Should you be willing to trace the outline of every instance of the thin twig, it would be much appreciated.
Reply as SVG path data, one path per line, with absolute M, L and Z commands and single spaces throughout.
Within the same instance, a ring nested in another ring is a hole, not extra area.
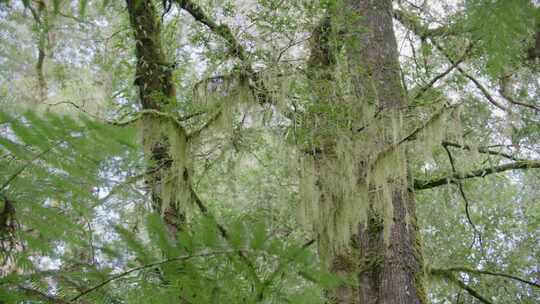
M 473 239 L 472 244 L 471 242 L 470 249 L 474 246 L 478 235 L 479 245 L 483 255 L 484 250 L 483 249 L 483 243 L 481 234 L 472 220 L 470 213 L 470 202 L 467 197 L 464 190 L 462 182 L 459 179 L 456 183 L 458 187 L 460 193 L 465 203 L 465 209 L 466 217 L 474 232 Z M 443 147 L 446 152 L 450 162 L 453 173 L 457 173 L 454 160 L 452 155 L 449 150 L 447 146 L 443 145 Z
M 5 181 L 0 188 L 0 192 L 2 191 L 26 169 L 35 161 L 39 159 L 52 150 L 58 143 L 56 145 L 52 145 L 35 156 L 24 164 Z
M 444 271 L 457 272 L 462 272 L 472 274 L 486 275 L 502 277 L 507 278 L 521 282 L 537 288 L 540 288 L 540 284 L 530 281 L 524 279 L 516 276 L 504 273 L 491 271 L 474 269 L 466 267 L 453 267 L 445 269 L 440 269 Z
M 467 292 L 467 293 L 481 302 L 485 304 L 493 304 L 492 302 L 487 299 L 465 283 L 450 272 L 438 269 L 433 269 L 430 274 L 446 278 L 451 282 L 455 284 L 459 287 Z
M 472 147 L 468 145 L 462 145 L 460 144 L 447 141 L 443 141 L 442 144 L 444 146 L 459 148 L 465 150 L 470 150 L 468 151 L 474 150 L 478 151 L 480 153 L 498 156 L 506 158 L 515 161 L 524 161 L 524 159 L 521 159 L 509 154 L 502 152 L 494 151 L 489 149 L 485 147 Z
M 470 45 L 461 57 L 456 61 L 452 63 L 450 67 L 449 67 L 443 72 L 432 79 L 431 81 L 421 88 L 418 91 L 413 98 L 413 99 L 417 99 L 423 95 L 428 90 L 434 86 L 436 82 L 443 78 L 456 68 L 457 68 L 459 64 L 463 62 L 472 48 L 472 45 Z
M 106 285 L 111 282 L 126 276 L 134 272 L 162 265 L 168 263 L 179 261 L 183 261 L 199 257 L 205 257 L 233 253 L 233 251 L 222 251 L 206 252 L 198 254 L 186 255 L 168 259 L 148 264 L 130 269 L 117 275 L 113 276 L 90 288 L 80 293 L 71 299 L 70 302 L 74 302 L 78 299 Z

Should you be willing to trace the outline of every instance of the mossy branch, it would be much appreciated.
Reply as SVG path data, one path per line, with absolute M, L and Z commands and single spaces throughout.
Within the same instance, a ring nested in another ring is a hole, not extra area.
M 444 106 L 438 110 L 424 123 L 420 126 L 416 128 L 410 133 L 406 136 L 401 139 L 397 142 L 389 145 L 385 148 L 378 154 L 372 164 L 375 165 L 388 154 L 393 152 L 397 150 L 401 145 L 405 143 L 416 139 L 419 134 L 423 131 L 428 128 L 438 120 L 444 115 L 447 109 L 453 109 L 457 106 L 453 105 L 450 106 Z
M 502 165 L 475 170 L 469 172 L 461 173 L 455 173 L 444 177 L 428 180 L 419 179 L 415 179 L 413 188 L 416 190 L 422 190 L 429 189 L 448 184 L 455 183 L 459 180 L 470 179 L 468 178 L 484 177 L 491 174 L 504 172 L 511 170 L 523 170 L 535 168 L 540 168 L 540 161 L 536 160 L 522 160 Z
M 240 59 L 240 60 L 245 61 L 247 60 L 247 54 L 244 48 L 233 35 L 231 30 L 228 26 L 223 24 L 219 24 L 207 15 L 205 13 L 199 5 L 190 0 L 174 0 L 181 8 L 185 10 L 197 21 L 205 25 L 212 31 L 216 34 L 224 39 L 228 44 L 230 48 L 232 54 Z
M 233 34 L 232 30 L 226 24 L 219 24 L 204 12 L 201 7 L 190 0 L 174 0 L 179 6 L 181 8 L 188 12 L 195 20 L 203 24 L 216 34 L 226 41 L 230 49 L 231 54 L 239 59 L 243 64 L 243 68 L 245 72 L 245 76 L 250 80 L 249 87 L 260 104 L 276 104 L 260 76 L 260 74 L 254 71 L 249 60 L 248 54 L 242 45 Z
M 424 95 L 427 91 L 435 85 L 435 83 L 442 79 L 452 72 L 452 71 L 458 67 L 460 63 L 464 62 L 473 46 L 471 45 L 470 45 L 461 57 L 450 65 L 446 70 L 436 76 L 432 79 L 425 85 L 420 88 L 414 96 L 413 99 L 417 99 Z
M 165 118 L 171 120 L 174 124 L 177 127 L 181 130 L 185 130 L 181 123 L 179 119 L 174 115 L 173 114 L 160 111 L 153 109 L 143 109 L 136 113 L 132 118 L 125 121 L 114 122 L 110 122 L 110 124 L 117 126 L 127 126 L 132 124 L 136 122 L 144 116 L 147 115 Z

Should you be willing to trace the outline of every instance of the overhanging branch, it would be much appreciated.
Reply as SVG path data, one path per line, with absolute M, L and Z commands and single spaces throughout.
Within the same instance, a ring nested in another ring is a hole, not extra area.
M 515 161 L 525 161 L 512 155 L 502 152 L 495 151 L 484 147 L 472 147 L 468 145 L 463 145 L 456 143 L 447 141 L 443 141 L 442 144 L 445 147 L 453 147 L 465 150 L 470 150 L 468 151 L 475 150 L 479 152 L 479 153 L 493 155 L 502 157 Z
M 190 0 L 174 0 L 179 6 L 181 8 L 188 12 L 195 20 L 205 25 L 214 33 L 226 41 L 230 49 L 231 54 L 239 59 L 242 63 L 247 77 L 252 83 L 249 84 L 249 88 L 257 99 L 259 103 L 264 104 L 269 103 L 274 104 L 270 94 L 259 74 L 254 71 L 249 60 L 248 54 L 242 45 L 233 34 L 232 30 L 226 24 L 219 24 L 204 12 L 201 7 Z
M 524 279 L 516 276 L 504 273 L 491 271 L 474 269 L 466 267 L 451 267 L 453 268 L 441 269 L 436 269 L 432 270 L 438 272 L 436 271 L 442 272 L 440 271 L 449 272 L 459 272 L 472 274 L 493 276 L 502 277 L 510 279 L 524 283 L 537 288 L 540 288 L 540 284 L 530 281 Z
M 536 160 L 522 160 L 511 163 L 498 166 L 491 167 L 485 168 L 463 173 L 456 173 L 449 175 L 445 177 L 433 179 L 432 180 L 416 179 L 414 181 L 414 186 L 413 186 L 415 190 L 422 190 L 429 189 L 448 184 L 453 183 L 457 181 L 471 178 L 482 177 L 492 174 L 512 170 L 522 170 L 536 168 L 540 168 L 540 161 Z
M 119 274 L 113 276 L 90 288 L 80 293 L 71 299 L 70 302 L 74 302 L 85 295 L 90 293 L 104 286 L 113 281 L 117 280 L 130 274 L 134 272 L 142 270 L 159 266 L 165 264 L 173 262 L 181 261 L 185 261 L 194 258 L 201 257 L 205 257 L 225 254 L 232 253 L 232 251 L 219 251 L 217 252 L 207 252 L 198 254 L 186 255 L 168 259 L 148 264 L 133 268 Z
M 449 281 L 456 285 L 467 292 L 470 295 L 478 300 L 482 303 L 487 304 L 494 304 L 479 293 L 464 282 L 456 277 L 452 272 L 439 269 L 433 269 L 430 271 L 431 275 L 437 276 L 445 278 Z

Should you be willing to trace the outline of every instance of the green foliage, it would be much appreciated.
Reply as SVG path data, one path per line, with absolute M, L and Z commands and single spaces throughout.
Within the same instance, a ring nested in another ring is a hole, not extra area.
M 473 40 L 477 46 L 481 49 L 481 53 L 485 55 L 485 65 L 489 74 L 494 77 L 505 75 L 508 71 L 521 63 L 526 55 L 526 49 L 532 44 L 540 12 L 529 0 L 521 0 L 509 1 L 499 0 L 495 1 L 487 0 L 476 0 L 467 2 L 468 8 L 468 17 L 467 22 L 472 34 Z
M 193 1 L 217 24 L 228 25 L 234 38 L 245 48 L 246 58 L 239 58 L 227 40 L 177 6 L 161 17 L 163 54 L 176 86 L 176 100 L 160 110 L 168 119 L 149 119 L 143 114 L 133 77 L 136 71 L 133 34 L 123 1 L 46 1 L 49 27 L 38 25 L 30 14 L 37 1 L 0 1 L 0 250 L 0 303 L 70 302 L 87 303 L 324 303 L 325 291 L 356 281 L 326 273 L 324 244 L 340 244 L 334 250 L 346 247 L 371 205 L 384 219 L 386 237 L 394 216 L 389 191 L 391 182 L 410 186 L 415 178 L 429 179 L 448 176 L 454 169 L 440 141 L 452 141 L 468 149 L 449 148 L 458 173 L 512 162 L 506 157 L 478 152 L 485 147 L 520 158 L 538 158 L 540 135 L 537 110 L 512 104 L 497 94 L 500 76 L 509 76 L 509 90 L 517 100 L 537 106 L 540 94 L 536 64 L 523 59 L 532 43 L 539 10 L 531 1 L 398 1 L 393 8 L 406 10 L 417 26 L 425 25 L 432 37 L 415 37 L 410 29 L 397 30 L 402 77 L 411 99 L 399 116 L 380 110 L 374 102 L 380 92 L 365 86 L 363 99 L 357 96 L 353 84 L 363 72 L 345 50 L 364 47 L 355 34 L 360 30 L 358 15 L 337 0 L 311 1 L 258 0 L 247 5 L 245 1 Z M 417 274 L 418 282 L 426 281 L 428 298 L 435 303 L 474 303 L 474 299 L 459 287 L 428 272 L 432 269 L 461 266 L 514 274 L 532 282 L 537 280 L 540 213 L 538 173 L 530 171 L 467 180 L 461 185 L 468 199 L 471 225 L 465 213 L 464 198 L 456 184 L 414 193 L 422 243 L 426 274 Z M 466 284 L 497 303 L 538 303 L 538 289 L 506 278 L 456 272 Z M 209 211 L 205 216 L 194 207 L 180 231 L 172 232 L 151 202 L 158 184 L 166 205 L 182 206 L 195 192 Z M 472 49 L 459 66 L 477 79 L 499 101 L 511 109 L 511 114 L 496 110 L 457 68 L 436 80 L 450 65 L 447 57 L 458 59 L 470 41 Z M 148 177 L 154 145 L 166 136 L 173 164 L 163 179 Z M 48 40 L 43 72 L 48 85 L 46 100 L 39 100 L 35 62 L 39 38 Z M 311 55 L 318 41 L 313 33 L 323 20 L 332 20 L 319 49 L 325 50 L 330 68 Z M 104 122 L 139 116 L 139 137 L 130 125 L 120 127 Z M 271 102 L 262 104 L 254 95 L 268 90 Z M 402 146 L 387 148 L 412 133 Z M 160 15 L 167 9 L 154 0 Z M 303 245 L 315 236 L 318 244 Z M 407 217 L 408 229 L 417 221 Z M 180 126 L 170 123 L 173 116 Z M 47 31 L 47 37 L 35 35 Z
M 20 252 L 20 246 L 32 248 L 32 254 L 49 255 L 56 256 L 57 245 L 63 242 L 72 243 L 81 246 L 84 232 L 80 221 L 92 215 L 92 205 L 98 201 L 95 191 L 98 185 L 106 182 L 100 179 L 100 172 L 106 160 L 133 148 L 134 130 L 108 126 L 83 118 L 76 120 L 68 116 L 50 113 L 38 114 L 31 112 L 10 113 L 2 111 L 2 133 L 0 138 L 1 164 L 1 198 L 14 207 L 12 220 L 17 226 L 15 248 L 11 248 L 14 252 L 6 251 L 2 253 L 3 265 L 12 253 L 16 261 L 18 255 L 24 260 L 28 258 L 27 253 Z M 116 141 L 119 137 L 123 138 L 122 142 Z

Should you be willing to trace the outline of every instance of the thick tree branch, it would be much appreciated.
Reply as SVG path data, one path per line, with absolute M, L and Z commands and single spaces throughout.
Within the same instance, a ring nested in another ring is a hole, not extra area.
M 247 53 L 244 48 L 234 36 L 231 30 L 228 26 L 223 24 L 219 24 L 213 20 L 207 15 L 205 13 L 199 5 L 190 0 L 174 0 L 181 8 L 185 10 L 197 21 L 205 25 L 212 31 L 216 34 L 224 39 L 228 44 L 230 48 L 232 54 L 240 59 L 240 60 L 245 61 L 248 59 Z
M 482 177 L 492 174 L 512 170 L 522 170 L 536 168 L 540 168 L 540 161 L 536 160 L 522 160 L 511 163 L 498 166 L 491 167 L 485 168 L 463 173 L 455 173 L 445 177 L 430 180 L 416 179 L 414 181 L 414 186 L 413 186 L 415 190 L 422 190 L 429 189 L 448 184 L 453 183 L 457 181 L 471 178 Z

